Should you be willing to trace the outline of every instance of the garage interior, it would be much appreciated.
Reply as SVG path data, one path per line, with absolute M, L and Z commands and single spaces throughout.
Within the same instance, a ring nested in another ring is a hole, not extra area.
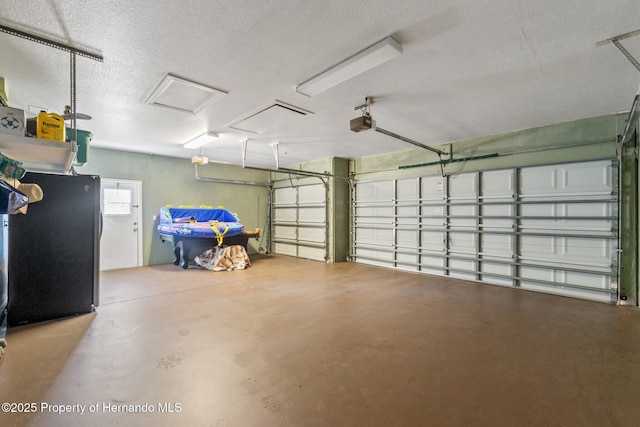
M 13 426 L 136 425 L 548 425 L 635 425 L 640 417 L 640 313 L 638 309 L 638 164 L 640 5 L 630 1 L 543 2 L 532 5 L 519 0 L 473 3 L 436 1 L 270 2 L 125 2 L 113 7 L 91 2 L 43 0 L 26 5 L 12 0 L 0 12 L 0 77 L 10 105 L 27 113 L 71 111 L 69 126 L 93 133 L 87 161 L 60 168 L 22 157 L 27 170 L 135 181 L 141 184 L 138 267 L 100 270 L 99 303 L 90 313 L 8 327 L 6 353 L 0 360 L 0 402 L 13 403 L 14 411 L 0 412 L 0 424 Z M 168 204 L 228 206 L 248 228 L 263 230 L 248 246 L 251 268 L 219 273 L 173 265 L 173 249 L 157 237 L 158 212 Z M 318 89 L 316 78 L 339 72 L 378 47 L 391 53 L 390 58 Z M 184 146 L 202 133 L 214 139 L 195 150 Z M 36 43 L 4 28 L 36 35 Z M 18 410 L 18 403 L 36 404 L 34 410 Z M 10 148 L 0 133 L 0 152 Z

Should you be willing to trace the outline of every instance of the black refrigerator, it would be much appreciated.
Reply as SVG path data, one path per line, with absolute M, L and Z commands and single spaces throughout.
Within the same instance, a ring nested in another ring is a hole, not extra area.
M 99 305 L 99 258 L 101 217 L 100 212 L 100 177 L 88 175 L 61 175 L 38 173 L 27 173 L 21 183 L 37 183 L 42 188 L 44 197 L 41 201 L 28 205 L 27 214 L 9 215 L 8 292 L 7 320 L 9 326 L 54 319 L 91 312 Z

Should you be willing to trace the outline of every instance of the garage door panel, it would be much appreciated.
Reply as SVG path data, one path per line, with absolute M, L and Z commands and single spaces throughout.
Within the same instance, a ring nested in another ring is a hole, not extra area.
M 298 228 L 298 240 L 305 242 L 324 243 L 325 241 L 325 228 Z
M 359 222 L 376 223 L 386 223 L 390 225 L 394 210 L 393 207 L 368 207 L 358 207 L 354 210 Z
M 535 237 L 530 236 L 521 238 L 520 249 L 520 255 L 522 259 L 545 260 L 556 262 L 570 263 L 582 265 L 611 265 L 614 249 L 609 239 L 560 238 L 556 237 Z
M 357 261 L 364 264 L 375 266 L 391 268 L 395 268 L 392 262 L 388 262 L 366 258 L 357 258 Z
M 299 221 L 307 223 L 324 223 L 326 215 L 324 208 L 307 208 L 301 207 L 303 208 L 299 208 Z
M 452 277 L 469 280 L 476 280 L 476 261 L 457 259 L 449 259 L 449 267 L 450 271 L 449 275 Z
M 415 200 L 419 198 L 418 184 L 418 180 L 414 178 L 410 179 L 397 180 L 397 190 L 396 197 L 398 201 Z
M 324 261 L 326 256 L 326 188 L 322 183 L 292 187 L 275 188 L 273 193 L 272 226 L 273 240 L 272 251 L 281 254 Z
M 560 284 L 555 286 L 546 284 L 541 284 L 533 282 L 529 282 L 523 281 L 520 286 L 521 289 L 557 295 L 602 302 L 610 302 L 611 298 L 612 298 L 610 294 L 595 290 L 592 291 L 583 289 L 578 289 L 567 287 L 562 287 Z
M 560 278 L 556 271 L 550 268 L 544 268 L 528 267 L 524 266 L 520 268 L 520 277 L 522 280 L 522 282 L 527 282 L 527 279 L 539 280 L 540 281 L 551 282 L 558 281 L 560 284 Z
M 393 200 L 393 181 L 377 181 L 379 182 L 359 183 L 356 187 L 356 199 L 360 202 L 366 202 L 385 201 L 389 202 Z
M 571 217 L 592 217 L 605 218 L 614 215 L 612 204 L 605 202 L 600 202 L 596 201 L 589 203 L 557 203 L 535 204 L 523 204 L 520 210 L 522 217 L 539 217 L 539 216 L 556 218 Z
M 513 285 L 512 274 L 512 268 L 510 265 L 502 263 L 498 263 L 482 260 L 480 267 L 481 278 L 483 282 L 494 284 L 509 286 Z
M 500 230 L 508 232 L 512 231 L 513 229 L 515 213 L 515 205 L 504 204 L 496 205 L 489 204 L 487 205 L 482 205 L 482 210 L 480 218 L 480 223 L 483 227 L 483 229 L 487 229 Z
M 433 250 L 443 252 L 444 239 L 445 239 L 443 231 L 421 231 L 420 236 L 421 248 L 428 250 Z
M 314 260 L 321 261 L 325 261 L 325 252 L 324 248 L 316 248 L 312 247 L 300 246 L 298 249 L 298 257 Z
M 445 178 L 438 176 L 431 177 L 421 177 L 421 184 L 420 193 L 422 201 L 434 201 L 443 200 L 445 193 Z
M 546 204 L 524 204 L 520 206 L 520 211 L 521 216 L 526 217 L 553 217 L 558 216 L 558 212 L 561 212 L 560 203 L 555 204 L 550 203 Z
M 481 237 L 481 241 L 480 245 L 483 256 L 492 255 L 504 257 L 511 257 L 514 252 L 513 242 L 514 240 L 512 235 L 484 233 Z
M 469 173 L 467 174 L 462 174 L 449 177 L 449 195 L 451 199 L 455 201 L 470 200 L 476 199 L 478 195 L 476 190 L 477 186 L 478 174 L 474 173 Z
M 614 251 L 614 248 L 610 239 L 593 239 L 571 238 L 560 239 L 561 252 L 565 257 L 573 261 L 591 264 L 611 264 Z
M 358 227 L 357 238 L 357 243 L 381 245 L 391 247 L 393 243 L 393 230 L 389 229 L 360 228 L 359 228 Z
M 275 221 L 280 222 L 295 222 L 297 218 L 297 212 L 295 208 L 279 208 L 274 210 L 274 217 Z
M 326 195 L 325 189 L 324 185 L 308 185 L 304 186 L 298 186 L 298 204 L 324 204 Z
M 399 253 L 396 256 L 396 260 L 398 265 L 405 269 L 414 271 L 417 270 L 417 254 Z
M 509 217 L 513 217 L 515 214 L 515 205 L 505 204 L 484 204 L 482 207 L 482 215 L 491 217 L 492 216 Z
M 295 240 L 296 236 L 296 227 L 282 226 L 275 226 L 274 229 L 274 234 L 279 238 Z
M 420 208 L 421 216 L 421 225 L 429 227 L 438 226 L 442 227 L 446 225 L 445 213 L 444 206 L 424 206 Z
M 557 166 L 544 166 L 540 167 L 528 168 L 522 171 L 520 179 L 520 191 L 523 196 L 548 196 L 557 193 L 559 185 L 559 172 Z
M 397 208 L 397 223 L 399 226 L 406 225 L 410 225 L 417 226 L 418 222 L 418 214 L 419 208 L 416 206 L 402 206 Z
M 606 237 L 611 237 L 615 231 L 613 221 L 601 219 L 558 219 L 554 220 L 522 220 L 522 229 L 532 228 L 530 229 L 557 230 L 559 234 L 578 235 L 600 235 Z
M 570 285 L 582 288 L 591 288 L 595 290 L 610 290 L 611 286 L 611 281 L 610 277 L 602 274 L 596 273 L 565 271 L 557 269 L 526 267 L 522 267 L 520 273 L 523 283 L 530 283 L 530 279 L 555 283 L 557 284 Z
M 409 230 L 397 230 L 397 240 L 398 246 L 406 247 L 410 247 L 416 249 L 417 247 L 417 237 L 418 239 L 417 231 Z
M 610 193 L 612 189 L 611 166 L 611 161 L 599 161 L 579 163 L 523 168 L 521 175 L 521 192 L 523 196 L 548 196 L 562 194 L 570 194 L 574 195 L 587 194 Z
M 481 194 L 486 198 L 508 198 L 512 196 L 514 192 L 513 186 L 515 170 L 499 170 L 497 171 L 487 171 L 482 173 L 481 186 Z
M 563 208 L 566 213 L 566 216 L 574 216 L 578 217 L 580 216 L 587 217 L 591 216 L 602 217 L 613 216 L 614 205 L 610 203 L 599 203 L 595 202 L 593 203 L 576 203 L 566 204 Z
M 356 227 L 355 252 L 359 252 L 358 243 L 364 241 L 371 245 L 384 241 L 375 254 L 397 268 L 411 268 L 414 261 L 420 272 L 443 275 L 505 286 L 513 286 L 550 293 L 614 302 L 617 294 L 610 289 L 617 281 L 618 214 L 617 185 L 618 166 L 615 160 L 594 161 L 457 174 L 452 176 L 433 176 L 369 183 L 380 188 L 360 192 L 377 207 L 369 213 L 385 212 L 386 218 L 378 220 L 385 231 L 378 234 Z M 356 197 L 356 217 L 367 204 Z
M 280 254 L 294 256 L 298 255 L 297 254 L 297 249 L 296 245 L 289 244 L 276 242 L 274 245 L 274 252 Z
M 483 218 L 479 224 L 482 230 L 488 233 L 500 234 L 501 233 L 512 233 L 514 230 L 513 222 L 509 220 L 487 220 Z
M 610 276 L 606 276 L 597 274 L 593 274 L 574 272 L 566 272 L 566 283 L 572 283 L 579 284 L 582 286 L 590 287 L 596 289 L 610 290 L 612 281 Z
M 393 256 L 392 252 L 373 249 L 374 248 L 357 248 L 355 254 L 356 258 L 359 262 L 363 262 L 371 264 L 386 266 L 393 266 Z
M 476 222 L 477 212 L 477 206 L 469 205 L 464 205 L 456 206 L 454 205 L 449 208 L 450 220 L 451 225 L 454 226 L 460 225 L 461 226 L 475 226 Z
M 297 201 L 297 191 L 293 188 L 278 188 L 274 190 L 274 202 L 277 204 L 295 204 Z
M 445 259 L 441 254 L 437 255 L 425 254 L 423 253 L 420 257 L 420 261 L 421 271 L 426 272 L 433 274 L 443 275 L 445 272 Z
M 522 258 L 543 259 L 556 259 L 558 252 L 557 238 L 549 236 L 521 236 L 520 238 L 519 253 Z
M 472 233 L 467 233 L 449 232 L 449 247 L 451 252 L 464 253 L 476 253 L 476 234 Z

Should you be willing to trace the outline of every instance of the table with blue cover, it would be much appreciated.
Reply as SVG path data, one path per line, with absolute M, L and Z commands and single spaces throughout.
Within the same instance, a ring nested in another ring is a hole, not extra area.
M 173 244 L 175 258 L 174 264 L 186 269 L 193 258 L 208 249 L 218 246 L 240 245 L 247 249 L 248 239 L 252 237 L 259 239 L 260 228 L 250 231 L 245 231 L 244 227 L 233 213 L 224 208 L 194 208 L 172 207 L 166 206 L 161 208 L 159 224 L 157 228 L 162 242 L 169 242 Z

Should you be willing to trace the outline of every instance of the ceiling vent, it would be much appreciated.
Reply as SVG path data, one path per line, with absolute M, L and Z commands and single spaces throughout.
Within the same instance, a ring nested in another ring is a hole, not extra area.
M 247 116 L 228 124 L 227 127 L 237 130 L 255 134 L 261 134 L 265 132 L 275 130 L 284 127 L 288 124 L 302 117 L 313 114 L 312 112 L 302 109 L 277 100 L 275 102 L 252 113 Z
M 227 92 L 182 78 L 168 73 L 145 101 L 145 103 L 158 106 L 195 114 L 202 110 L 209 102 L 215 99 L 223 97 Z

